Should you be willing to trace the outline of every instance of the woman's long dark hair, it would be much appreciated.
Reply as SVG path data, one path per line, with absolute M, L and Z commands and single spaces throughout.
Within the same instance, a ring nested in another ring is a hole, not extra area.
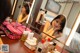
M 51 23 L 52 26 L 52 23 L 54 20 L 62 18 L 61 22 L 60 26 L 61 24 L 61 29 L 57 31 L 59 32 L 63 32 L 64 26 L 65 28 L 66 20 L 65 16 L 61 15 L 59 15 L 53 19 Z
M 27 15 L 28 13 L 29 15 L 30 8 L 29 10 L 29 5 L 27 4 L 23 4 L 24 8 L 25 7 Z

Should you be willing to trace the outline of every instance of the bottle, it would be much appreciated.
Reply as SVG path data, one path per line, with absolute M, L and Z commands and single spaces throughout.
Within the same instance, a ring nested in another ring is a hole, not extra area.
M 47 49 L 47 53 L 50 53 L 48 52 L 53 53 L 55 53 L 53 51 L 55 50 L 56 44 L 57 43 L 50 42 Z
M 59 50 L 58 52 L 56 48 L 53 52 L 54 53 L 60 53 Z
M 30 32 L 28 31 L 24 31 L 22 36 L 21 39 L 23 41 L 25 41 L 26 40 L 28 35 Z
M 45 48 L 47 49 L 48 46 L 51 40 L 52 39 L 48 38 L 45 43 Z
M 37 46 L 36 53 L 45 53 L 44 45 L 45 41 L 46 40 L 42 39 L 41 42 L 39 42 Z
M 53 50 L 57 49 L 56 48 L 56 43 L 53 43 Z

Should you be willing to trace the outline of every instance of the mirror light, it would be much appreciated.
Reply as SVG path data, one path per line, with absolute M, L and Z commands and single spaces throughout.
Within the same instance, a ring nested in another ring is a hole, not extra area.
M 29 15 L 27 19 L 26 23 L 28 23 L 32 10 L 35 2 L 35 0 L 33 0 L 33 1 L 30 11 Z
M 14 13 L 14 11 L 16 6 L 17 0 L 14 0 L 14 3 L 13 8 L 11 14 L 12 16 Z
M 80 22 L 80 12 L 78 16 L 78 17 L 72 29 L 70 34 L 69 35 L 68 39 L 66 43 L 67 46 L 69 46 L 72 39 L 75 33 L 78 26 Z

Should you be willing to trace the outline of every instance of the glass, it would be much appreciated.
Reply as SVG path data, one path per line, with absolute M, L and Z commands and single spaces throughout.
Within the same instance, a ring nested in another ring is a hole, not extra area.
M 35 24 L 34 25 L 32 24 L 34 29 L 33 29 L 36 33 L 40 34 L 43 33 L 47 35 L 45 36 L 48 36 L 52 38 L 54 42 L 55 42 L 59 45 L 56 46 L 60 49 L 57 50 L 62 53 L 63 51 L 63 53 L 66 52 L 70 52 L 68 51 L 66 50 L 68 49 L 64 48 L 64 47 L 68 37 L 72 29 L 73 24 L 74 25 L 77 15 L 79 12 L 79 5 L 80 5 L 77 1 L 77 3 L 73 2 L 70 3 L 66 2 L 61 3 L 63 2 L 59 2 L 55 0 L 55 1 L 61 5 L 61 8 L 58 14 L 53 13 L 50 12 L 46 10 L 45 8 L 44 10 L 44 7 L 47 2 L 48 1 L 44 0 L 42 3 L 42 4 L 40 8 L 40 10 L 37 16 L 36 21 L 34 21 Z M 53 19 L 59 14 L 63 14 L 66 18 L 66 24 L 64 28 L 62 36 L 58 38 L 54 38 L 45 32 L 43 32 L 43 31 L 46 21 L 47 20 L 51 22 L 52 20 L 51 19 Z M 45 14 L 46 11 L 48 12 L 46 13 Z M 40 31 L 41 28 L 42 31 Z M 75 10 L 75 14 L 74 12 Z M 67 1 L 68 0 L 66 0 L 66 1 Z M 44 3 L 44 4 L 43 5 L 43 3 Z M 74 3 L 74 4 L 73 5 L 73 3 Z M 42 9 L 42 10 L 41 11 L 41 9 Z M 38 26 L 39 26 L 39 27 L 38 28 Z M 41 33 L 38 33 L 39 32 Z M 49 19 L 49 18 L 50 18 L 50 19 Z

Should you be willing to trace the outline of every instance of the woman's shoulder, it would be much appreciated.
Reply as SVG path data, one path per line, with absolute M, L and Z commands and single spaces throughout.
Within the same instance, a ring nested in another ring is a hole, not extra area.
M 50 24 L 50 22 L 48 21 L 45 22 L 48 24 Z
M 21 12 L 18 16 L 18 17 L 22 17 L 22 13 Z

